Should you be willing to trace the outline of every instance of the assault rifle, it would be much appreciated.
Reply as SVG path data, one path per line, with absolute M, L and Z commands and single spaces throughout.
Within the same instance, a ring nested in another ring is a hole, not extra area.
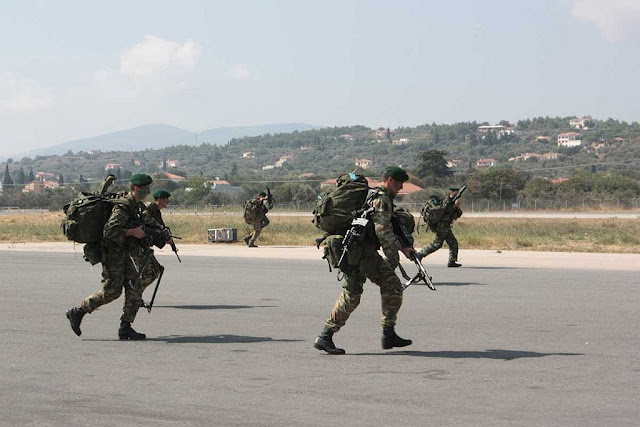
M 432 281 L 432 277 L 427 274 L 426 270 L 414 252 L 411 257 L 418 269 L 418 273 L 412 278 L 408 278 L 405 271 L 401 268 L 404 277 L 409 280 L 401 287 L 402 292 L 411 285 L 423 280 L 430 290 L 437 291 Z M 394 232 L 400 241 L 403 247 L 413 247 L 414 240 L 412 235 L 409 232 L 402 218 L 397 216 L 392 218 L 392 225 L 394 229 Z
M 359 217 L 352 220 L 350 229 L 346 232 L 342 242 L 342 248 L 343 248 L 341 256 L 338 262 L 338 267 L 342 265 L 342 262 L 350 249 L 352 248 L 355 242 L 362 241 L 365 236 L 366 228 L 370 220 L 368 217 L 375 211 L 375 207 L 370 207 L 363 212 Z
M 143 225 L 143 230 L 151 243 L 160 248 L 164 247 L 165 243 L 169 243 L 173 251 L 176 255 L 180 263 L 181 260 L 178 254 L 178 249 L 172 239 L 181 239 L 181 237 L 176 236 L 172 235 L 170 228 L 166 226 L 162 229 L 148 225 Z
M 273 209 L 274 203 L 274 199 L 268 186 L 267 189 L 267 206 L 269 210 Z
M 437 290 L 434 285 L 432 281 L 432 277 L 429 276 L 421 262 L 415 254 L 413 254 L 412 259 L 416 265 L 418 269 L 418 273 L 404 284 L 401 289 L 403 291 L 408 287 L 414 283 L 416 283 L 422 280 L 431 290 L 435 291 Z

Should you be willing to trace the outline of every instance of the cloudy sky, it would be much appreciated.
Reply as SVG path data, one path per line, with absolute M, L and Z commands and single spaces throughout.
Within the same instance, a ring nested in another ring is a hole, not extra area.
M 178 1 L 2 0 L 0 10 L 0 156 L 151 123 L 164 123 L 196 132 L 216 127 L 301 122 L 317 125 L 413 126 L 426 123 L 515 120 L 540 116 L 591 115 L 596 118 L 640 121 L 640 0 L 540 0 L 534 1 L 462 0 L 450 2 L 423 0 L 356 1 L 348 0 Z

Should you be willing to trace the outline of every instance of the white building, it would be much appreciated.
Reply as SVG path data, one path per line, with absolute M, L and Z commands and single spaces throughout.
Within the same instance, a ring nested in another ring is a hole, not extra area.
M 565 132 L 567 133 L 562 133 L 558 135 L 557 140 L 557 146 L 572 147 L 581 146 L 582 142 L 578 137 L 580 134 L 576 132 Z
M 588 121 L 592 121 L 592 118 L 589 116 L 585 116 L 587 117 L 583 117 L 570 119 L 570 126 L 575 128 L 578 129 L 588 129 L 588 127 L 584 124 Z
M 356 157 L 355 164 L 355 165 L 362 168 L 362 169 L 366 169 L 371 166 L 373 165 L 373 160 L 364 158 L 362 159 L 357 159 Z

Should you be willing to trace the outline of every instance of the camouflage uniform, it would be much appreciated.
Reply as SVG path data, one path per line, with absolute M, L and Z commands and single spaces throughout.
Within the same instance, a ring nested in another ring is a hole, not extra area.
M 434 224 L 429 224 L 429 229 L 437 234 L 436 235 L 432 243 L 425 247 L 419 252 L 422 256 L 426 256 L 436 251 L 442 247 L 444 242 L 446 242 L 449 248 L 449 264 L 456 263 L 458 259 L 458 242 L 452 231 L 452 223 L 462 215 L 462 210 L 457 206 L 450 202 L 449 205 L 445 207 L 445 210 L 440 220 Z
M 253 227 L 253 233 L 248 236 L 244 239 L 248 246 L 253 246 L 258 237 L 260 236 L 262 228 L 266 227 L 270 222 L 266 215 L 270 209 L 265 205 L 265 200 L 261 200 L 259 197 L 255 197 L 247 203 L 253 204 L 258 207 L 258 212 L 256 217 L 253 220 L 246 222 Z
M 394 208 L 392 196 L 382 187 L 376 187 L 373 191 L 373 197 L 370 204 L 376 209 L 371 218 L 375 228 L 375 239 L 379 242 L 365 242 L 369 245 L 373 245 L 373 250 L 365 250 L 366 273 L 361 272 L 362 268 L 345 273 L 343 290 L 332 310 L 330 317 L 324 324 L 332 331 L 336 332 L 345 324 L 350 315 L 359 304 L 363 290 L 363 286 L 367 278 L 380 287 L 382 315 L 381 320 L 382 327 L 395 327 L 398 312 L 402 304 L 402 283 L 394 271 L 395 266 L 380 256 L 377 251 L 377 243 L 381 245 L 385 253 L 398 253 L 402 246 L 393 231 L 391 220 Z
M 125 299 L 123 313 L 120 321 L 127 322 L 132 322 L 136 314 L 131 315 L 131 307 L 139 307 L 142 300 L 142 290 L 131 287 L 130 281 L 138 275 L 129 253 L 140 245 L 137 238 L 125 236 L 128 223 L 139 221 L 143 204 L 134 200 L 133 196 L 130 192 L 114 206 L 111 215 L 104 228 L 103 234 L 102 275 L 102 289 L 84 299 L 81 306 L 88 314 L 100 307 L 116 299 L 121 295 L 124 287 L 125 293 Z
M 153 253 L 150 253 L 141 276 L 140 281 L 136 288 L 139 292 L 139 298 L 137 292 L 129 301 L 125 300 L 122 320 L 132 323 L 136 316 L 139 309 L 143 304 L 142 294 L 146 288 L 156 280 L 164 268 L 157 260 Z M 162 219 L 161 213 L 156 203 L 151 202 L 143 204 L 144 207 L 141 213 L 142 220 L 144 224 L 155 228 L 164 228 L 164 223 Z M 141 244 L 130 245 L 129 255 L 132 260 L 136 270 L 136 276 L 146 257 L 149 250 L 150 249 L 142 245 L 148 244 L 149 240 L 145 239 Z

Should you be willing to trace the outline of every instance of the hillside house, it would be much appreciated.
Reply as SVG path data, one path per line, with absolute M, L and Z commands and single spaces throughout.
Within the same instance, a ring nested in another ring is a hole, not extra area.
M 571 127 L 578 129 L 588 129 L 588 127 L 584 124 L 588 121 L 592 121 L 592 118 L 589 116 L 585 116 L 587 117 L 583 117 L 570 119 L 569 123 Z
M 457 168 L 461 166 L 462 164 L 462 160 L 456 159 L 451 159 L 453 160 L 448 160 L 446 166 L 449 168 Z
M 354 138 L 351 134 L 341 134 L 343 135 L 339 135 L 339 138 L 343 139 L 349 142 L 351 142 L 355 139 Z
M 244 151 L 242 155 L 243 158 L 255 158 L 255 153 L 252 151 Z
M 365 158 L 361 159 L 357 159 L 356 157 L 355 164 L 355 165 L 363 169 L 366 169 L 372 166 L 374 162 L 373 161 L 373 160 Z
M 380 128 L 373 132 L 376 139 L 385 139 L 389 140 L 392 138 L 393 132 L 388 128 Z
M 476 167 L 482 168 L 487 167 L 492 167 L 496 165 L 497 164 L 497 160 L 490 158 L 485 158 L 483 159 L 479 159 L 476 163 Z
M 294 160 L 292 155 L 285 155 L 283 156 L 282 156 L 276 161 L 275 166 L 278 167 L 282 167 L 282 165 L 286 162 Z
M 229 181 L 216 179 L 217 180 L 212 180 L 208 181 L 211 190 L 222 191 L 228 191 L 232 189 L 231 183 L 227 182 Z
M 112 170 L 116 170 L 122 167 L 121 166 L 121 165 L 117 163 L 107 163 L 104 170 L 107 171 Z
M 484 125 L 477 128 L 478 133 L 487 134 L 490 132 L 494 132 L 498 138 L 506 135 L 510 135 L 515 133 L 515 127 L 506 127 L 502 125 Z M 484 134 L 482 138 L 484 139 Z
M 549 152 L 541 154 L 535 153 L 523 153 L 519 156 L 510 158 L 508 160 L 509 162 L 520 161 L 525 161 L 531 158 L 535 158 L 539 160 L 556 160 L 563 156 L 558 153 Z
M 180 166 L 180 161 L 178 160 L 166 160 L 166 167 L 169 168 L 176 168 Z M 163 168 L 164 165 L 162 164 L 165 162 L 160 162 L 157 164 L 158 168 Z
M 578 138 L 580 134 L 576 132 L 565 132 L 567 133 L 562 133 L 558 135 L 557 140 L 557 146 L 572 147 L 580 146 L 583 142 Z
M 54 174 L 52 173 L 41 171 L 37 171 L 34 176 L 36 181 L 39 181 L 52 180 L 50 179 L 54 177 Z
M 164 173 L 164 176 L 168 179 L 175 182 L 179 182 L 185 180 L 186 178 L 182 176 L 170 173 Z
M 60 187 L 59 186 L 58 182 L 52 181 L 37 180 L 29 183 L 22 189 L 22 193 L 26 193 L 33 192 L 38 195 L 43 193 L 47 188 L 51 189 Z
M 309 173 L 303 173 L 299 175 L 298 176 L 299 179 L 307 179 L 311 178 L 316 175 L 313 173 L 307 172 Z
M 409 138 L 401 138 L 397 140 L 392 141 L 393 145 L 400 146 L 408 144 L 411 142 Z
M 551 141 L 551 137 L 547 136 L 536 136 L 535 140 L 536 142 L 547 143 Z
M 271 170 L 276 168 L 276 165 L 266 165 L 261 168 L 263 170 Z

